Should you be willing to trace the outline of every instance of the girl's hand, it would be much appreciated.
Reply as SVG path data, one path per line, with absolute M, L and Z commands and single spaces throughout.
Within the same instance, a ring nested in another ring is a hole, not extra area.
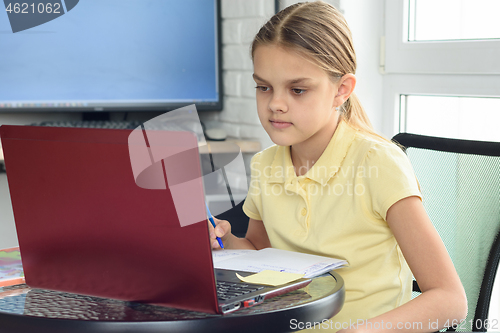
M 220 220 L 214 217 L 214 221 L 216 225 L 215 230 L 213 227 L 211 223 L 209 221 L 210 240 L 212 247 L 212 249 L 220 249 L 220 247 L 216 238 L 217 237 L 221 238 L 222 241 L 224 245 L 231 234 L 231 226 L 229 222 L 225 220 Z

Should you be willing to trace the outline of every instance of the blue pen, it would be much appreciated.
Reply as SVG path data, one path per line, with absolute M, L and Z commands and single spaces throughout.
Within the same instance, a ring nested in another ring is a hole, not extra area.
M 208 204 L 206 204 L 206 207 L 209 219 L 214 228 L 214 230 L 216 226 L 212 215 L 209 209 Z M 224 249 L 224 246 L 221 239 L 218 237 L 216 237 L 217 240 L 221 249 Z

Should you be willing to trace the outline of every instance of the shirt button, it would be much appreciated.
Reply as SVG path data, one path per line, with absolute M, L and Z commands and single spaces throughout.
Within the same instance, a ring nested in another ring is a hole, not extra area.
M 307 212 L 306 208 L 303 208 L 301 211 L 301 215 L 304 216 L 306 216 Z

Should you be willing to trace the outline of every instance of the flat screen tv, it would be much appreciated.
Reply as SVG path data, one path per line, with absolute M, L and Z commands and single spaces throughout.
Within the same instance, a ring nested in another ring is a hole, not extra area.
M 43 24 L 14 33 L 6 10 L 0 11 L 0 112 L 52 112 L 56 111 L 92 113 L 123 112 L 166 111 L 194 103 L 198 110 L 218 110 L 222 109 L 220 26 L 220 0 L 70 0 L 53 0 L 62 4 L 60 16 Z

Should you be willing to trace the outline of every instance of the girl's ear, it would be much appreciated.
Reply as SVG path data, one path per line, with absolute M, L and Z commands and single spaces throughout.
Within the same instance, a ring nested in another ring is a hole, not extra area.
M 335 106 L 339 106 L 343 104 L 350 96 L 354 90 L 354 89 L 356 85 L 356 79 L 355 75 L 348 73 L 350 74 L 345 74 L 338 82 L 338 92 L 336 96 L 335 97 Z

